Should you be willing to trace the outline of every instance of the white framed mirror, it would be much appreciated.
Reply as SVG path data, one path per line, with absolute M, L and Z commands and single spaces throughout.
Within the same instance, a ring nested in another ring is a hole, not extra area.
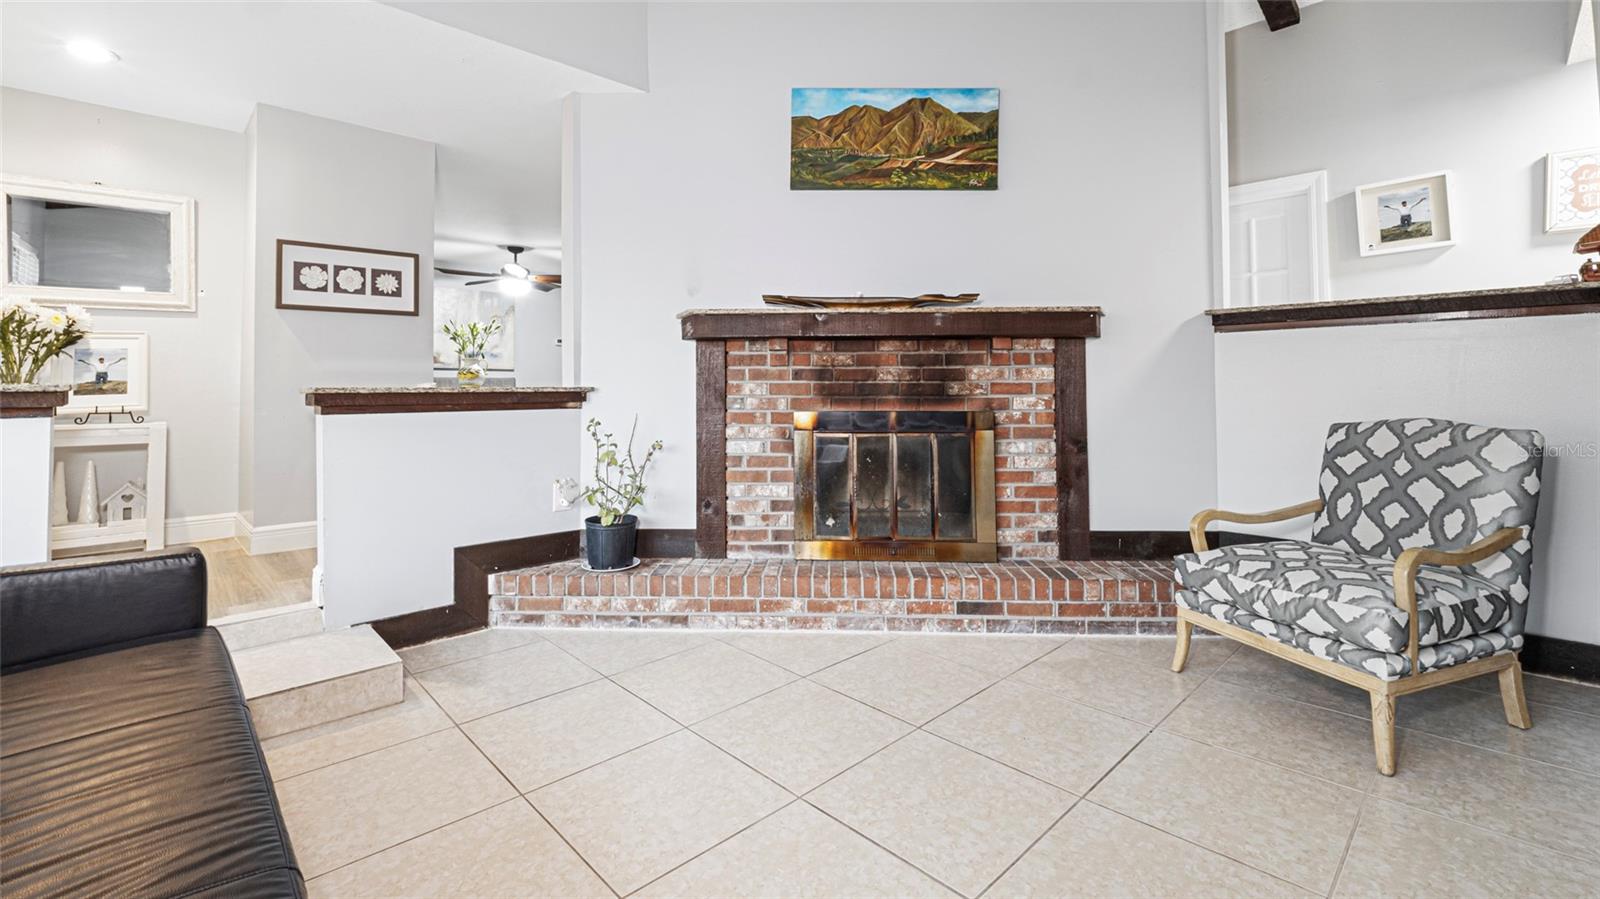
M 7 299 L 25 299 L 47 304 L 75 303 L 86 307 L 191 311 L 196 307 L 194 202 L 192 198 L 0 174 L 5 204 L 5 263 L 3 292 Z

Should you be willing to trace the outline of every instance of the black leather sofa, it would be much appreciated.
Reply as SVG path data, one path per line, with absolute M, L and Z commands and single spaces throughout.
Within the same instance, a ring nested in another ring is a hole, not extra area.
M 0 896 L 103 896 L 304 897 L 305 888 L 228 651 L 216 629 L 206 627 L 206 568 L 199 550 L 183 550 L 13 568 L 0 572 Z

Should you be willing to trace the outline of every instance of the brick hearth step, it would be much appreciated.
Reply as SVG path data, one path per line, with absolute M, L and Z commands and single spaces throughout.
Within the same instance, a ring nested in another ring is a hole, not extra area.
M 986 564 L 891 562 L 801 562 L 786 560 L 652 559 L 625 573 L 588 573 L 574 560 L 491 575 L 491 622 L 496 626 L 672 626 L 702 628 L 765 628 L 1038 633 L 1171 633 L 1173 616 L 1171 566 L 1167 561 L 1078 561 L 1018 560 Z

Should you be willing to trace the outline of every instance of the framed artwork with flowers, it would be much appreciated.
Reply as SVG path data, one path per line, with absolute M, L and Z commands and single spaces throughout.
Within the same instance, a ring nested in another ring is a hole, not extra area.
M 276 308 L 286 309 L 419 316 L 419 254 L 279 239 L 277 243 Z

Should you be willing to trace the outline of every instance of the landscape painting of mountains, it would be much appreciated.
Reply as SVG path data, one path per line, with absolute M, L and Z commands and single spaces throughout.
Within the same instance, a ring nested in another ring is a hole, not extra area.
M 791 190 L 993 190 L 998 188 L 999 91 L 991 88 L 795 88 L 791 96 Z

